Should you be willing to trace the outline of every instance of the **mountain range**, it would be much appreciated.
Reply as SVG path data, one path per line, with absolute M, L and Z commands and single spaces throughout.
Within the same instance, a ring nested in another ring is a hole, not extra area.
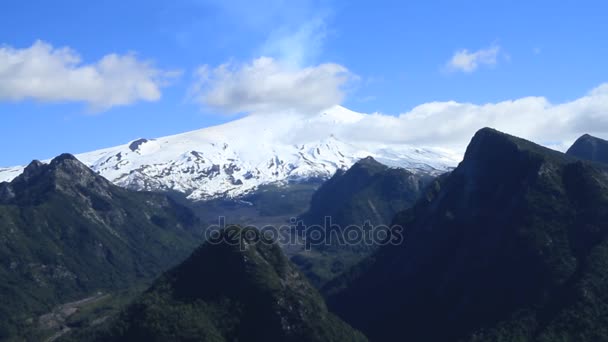
M 462 156 L 445 149 L 416 147 L 398 144 L 383 144 L 341 136 L 341 131 L 363 119 L 365 115 L 337 106 L 311 116 L 290 112 L 268 116 L 258 115 L 249 116 L 221 125 L 181 134 L 153 139 L 140 138 L 123 145 L 75 155 L 79 160 L 115 184 L 129 189 L 155 191 L 176 191 L 186 194 L 189 199 L 197 200 L 221 197 L 240 197 L 266 184 L 281 184 L 316 178 L 329 179 L 337 170 L 349 168 L 359 159 L 371 156 L 380 162 L 392 166 L 399 166 L 414 172 L 438 174 L 453 168 Z M 0 168 L 0 181 L 9 181 L 21 173 L 24 166 Z
M 324 288 L 331 309 L 374 341 L 608 341 L 608 280 L 606 273 L 608 262 L 608 166 L 579 159 L 491 129 L 481 129 L 473 138 L 460 165 L 448 175 L 438 178 L 416 205 L 396 216 L 393 222 L 405 228 L 405 237 L 402 244 L 385 246 Z
M 238 152 L 239 159 L 217 159 L 214 176 L 185 172 L 175 165 L 174 152 L 212 139 L 214 130 L 231 131 L 266 120 L 248 117 L 230 129 L 223 126 L 166 138 L 165 147 L 148 140 L 126 146 L 132 153 L 122 167 L 153 164 L 163 159 L 173 165 L 154 177 L 131 170 L 129 175 L 144 182 L 122 183 L 103 172 L 122 172 L 119 166 L 95 169 L 95 162 L 82 163 L 73 155 L 63 154 L 47 162 L 32 161 L 27 167 L 2 170 L 11 182 L 0 182 L 0 341 L 131 341 L 198 340 L 221 341 L 394 341 L 608 341 L 608 277 L 608 171 L 606 141 L 585 134 L 564 154 L 489 128 L 479 130 L 472 139 L 460 164 L 452 170 L 448 153 L 405 147 L 384 147 L 336 143 L 339 149 L 315 147 L 316 160 L 294 161 L 295 168 L 285 166 L 292 146 L 277 144 L 281 157 L 275 160 L 275 178 L 260 176 L 250 183 L 237 184 L 244 169 L 226 166 L 225 162 L 243 165 L 270 152 L 265 148 L 255 156 Z M 293 255 L 255 229 L 230 226 L 204 242 L 202 217 L 215 217 L 220 198 L 238 197 L 243 206 L 263 203 L 264 210 L 278 220 L 298 209 L 305 225 L 322 224 L 327 215 L 338 229 L 354 224 L 388 225 L 404 234 L 400 242 L 380 245 L 322 245 Z M 336 108 L 308 120 L 345 125 L 357 115 Z M 198 189 L 195 183 L 180 183 L 189 177 L 209 186 Z M 107 297 L 117 298 L 109 311 Z M 132 291 L 123 298 L 115 295 L 121 291 Z M 218 133 L 213 139 L 223 141 L 227 137 Z M 234 150 L 246 151 L 246 142 Z M 335 151 L 350 151 L 348 158 Z M 212 163 L 203 156 L 199 164 Z M 311 196 L 308 208 L 303 203 Z M 292 116 L 282 120 L 293 123 Z
M 39 326 L 38 317 L 51 311 L 57 305 L 91 296 L 96 293 L 121 290 L 150 282 L 168 268 L 184 259 L 202 240 L 198 219 L 189 209 L 160 194 L 130 191 L 114 185 L 88 168 L 71 155 L 62 154 L 47 164 L 36 161 L 27 166 L 23 173 L 10 182 L 0 182 L 0 340 L 25 332 L 33 333 Z

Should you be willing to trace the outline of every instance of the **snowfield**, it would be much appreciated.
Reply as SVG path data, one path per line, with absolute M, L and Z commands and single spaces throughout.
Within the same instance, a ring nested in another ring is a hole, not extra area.
M 176 135 L 153 139 L 137 139 L 125 145 L 75 155 L 78 159 L 109 180 L 120 186 L 137 190 L 172 190 L 186 193 L 190 199 L 199 200 L 217 197 L 238 197 L 254 190 L 262 184 L 292 182 L 316 177 L 329 178 L 339 169 L 346 169 L 362 158 L 371 156 L 380 162 L 390 166 L 405 168 L 414 172 L 436 174 L 445 172 L 456 166 L 462 156 L 446 149 L 350 140 L 340 136 L 341 129 L 362 119 L 366 114 L 356 113 L 338 105 L 313 116 L 301 115 L 292 111 L 269 115 L 252 115 L 224 124 Z M 21 173 L 24 166 L 0 168 L 0 181 L 10 181 Z

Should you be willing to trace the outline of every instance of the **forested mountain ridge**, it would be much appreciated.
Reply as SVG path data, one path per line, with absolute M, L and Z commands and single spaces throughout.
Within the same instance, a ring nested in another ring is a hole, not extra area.
M 322 298 L 273 241 L 267 240 L 255 229 L 232 226 L 220 231 L 218 235 L 198 248 L 186 261 L 164 274 L 151 287 L 105 327 L 74 336 L 74 340 L 105 341 L 306 341 L 367 341 L 365 337 L 328 311 Z
M 608 280 L 606 273 L 608 262 L 608 171 L 600 164 L 590 163 L 490 129 L 481 129 L 472 140 L 463 161 L 450 175 L 440 178 L 430 192 L 411 209 L 397 216 L 395 222 L 407 228 L 403 245 L 384 247 L 344 276 L 327 285 L 328 303 L 340 316 L 374 340 L 477 341 L 598 341 L 608 339 Z
M 117 187 L 91 170 L 71 155 L 64 154 L 45 164 L 35 161 L 30 164 L 21 175 L 9 183 L 0 183 L 0 328 L 0 337 L 4 338 L 36 328 L 37 316 L 50 311 L 55 305 L 87 297 L 100 290 L 107 291 L 127 288 L 139 282 L 147 282 L 187 256 L 201 240 L 200 225 L 191 211 L 161 194 L 133 192 Z

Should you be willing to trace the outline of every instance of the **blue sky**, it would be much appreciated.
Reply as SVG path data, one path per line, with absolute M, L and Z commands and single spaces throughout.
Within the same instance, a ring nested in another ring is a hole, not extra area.
M 317 98 L 317 92 L 324 96 L 315 105 L 339 103 L 360 112 L 396 115 L 410 112 L 416 106 L 435 101 L 483 104 L 540 95 L 555 105 L 576 100 L 608 80 L 607 1 L 357 1 L 269 0 L 257 1 L 231 0 L 137 1 L 93 1 L 84 8 L 81 1 L 20 1 L 3 2 L 0 17 L 0 114 L 2 124 L 0 166 L 28 163 L 33 158 L 48 158 L 63 152 L 77 153 L 124 143 L 139 137 L 154 137 L 183 132 L 232 120 L 250 111 L 280 110 L 282 106 L 301 108 L 307 104 L 295 98 Z M 248 73 L 269 71 L 285 78 L 307 76 L 308 93 L 282 94 L 280 99 L 267 99 L 275 94 L 271 87 L 266 94 L 246 87 L 257 83 Z M 68 83 L 58 76 L 66 69 L 75 70 Z M 113 53 L 116 59 L 108 58 L 109 72 L 99 62 Z M 99 74 L 89 79 L 90 68 Z M 248 100 L 234 96 L 245 93 Z M 217 67 L 226 63 L 228 71 Z

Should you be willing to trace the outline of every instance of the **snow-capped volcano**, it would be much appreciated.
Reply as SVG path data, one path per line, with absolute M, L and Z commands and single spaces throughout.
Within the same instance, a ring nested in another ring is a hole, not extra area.
M 443 149 L 353 141 L 340 136 L 341 129 L 362 120 L 366 115 L 335 106 L 312 117 L 290 112 L 265 116 L 253 115 L 224 124 L 176 135 L 153 139 L 138 139 L 124 145 L 76 155 L 78 159 L 106 178 L 120 186 L 138 190 L 173 190 L 185 193 L 193 200 L 224 196 L 237 197 L 253 190 L 263 184 L 301 180 L 314 177 L 330 177 L 339 169 L 348 168 L 360 159 L 369 156 L 390 166 L 402 167 L 416 172 L 441 173 L 455 166 L 461 160 L 459 155 Z M 0 181 L 9 181 L 22 172 L 23 167 L 0 168 Z

